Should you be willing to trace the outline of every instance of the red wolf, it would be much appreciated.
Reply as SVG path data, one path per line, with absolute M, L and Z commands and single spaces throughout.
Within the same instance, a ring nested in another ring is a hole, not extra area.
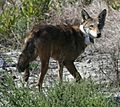
M 29 34 L 25 40 L 25 45 L 23 50 L 19 57 L 17 67 L 18 71 L 21 72 L 25 71 L 24 76 L 24 80 L 27 82 L 30 74 L 29 71 L 29 63 L 36 59 L 39 55 L 39 57 L 41 61 L 41 70 L 38 82 L 38 85 L 39 91 L 41 87 L 42 88 L 43 81 L 46 73 L 48 69 L 48 66 L 50 57 L 51 57 L 58 61 L 59 67 L 59 77 L 62 82 L 63 68 L 65 66 L 67 68 L 70 73 L 76 80 L 76 81 L 80 81 L 81 79 L 81 77 L 79 73 L 75 67 L 74 62 L 79 55 L 84 52 L 85 48 L 91 43 L 94 43 L 94 38 L 98 38 L 101 37 L 101 30 L 103 29 L 105 22 L 106 13 L 107 13 L 105 8 L 100 14 L 99 14 L 97 18 L 94 18 L 90 17 L 88 13 L 83 9 L 81 13 L 82 14 L 83 22 L 78 26 L 64 25 L 66 24 L 60 25 L 55 25 L 57 26 L 49 25 L 40 25 L 34 26 L 32 30 L 29 33 Z

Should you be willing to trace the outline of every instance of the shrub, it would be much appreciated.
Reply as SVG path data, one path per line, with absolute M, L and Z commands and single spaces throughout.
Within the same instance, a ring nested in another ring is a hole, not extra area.
M 3 107 L 116 107 L 119 103 L 115 101 L 112 97 L 108 98 L 105 95 L 105 93 L 103 93 L 100 87 L 91 81 L 86 81 L 79 83 L 81 84 L 75 83 L 65 83 L 65 81 L 62 85 L 58 84 L 55 84 L 53 88 L 51 87 L 46 91 L 40 92 L 39 93 L 37 89 L 32 90 L 27 87 L 21 86 L 23 87 L 18 87 L 14 84 L 13 80 L 10 76 L 6 75 L 5 79 L 4 84 L 0 84 L 0 106 Z
M 20 0 L 19 2 L 14 5 L 13 4 L 9 5 L 7 5 L 2 13 L 1 12 L 0 19 L 0 41 L 1 43 L 6 44 L 8 43 L 10 45 L 9 43 L 11 43 L 11 46 L 13 42 L 18 44 L 22 37 L 23 38 L 25 35 L 26 31 L 30 29 L 32 26 L 34 24 L 39 22 L 45 18 L 45 14 L 43 14 L 49 10 L 49 6 L 50 0 Z M 6 42 L 7 40 L 7 43 Z

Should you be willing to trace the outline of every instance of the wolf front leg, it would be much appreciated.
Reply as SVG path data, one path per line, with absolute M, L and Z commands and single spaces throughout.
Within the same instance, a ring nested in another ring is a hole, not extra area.
M 78 71 L 77 70 L 75 66 L 73 61 L 64 61 L 64 64 L 70 73 L 76 80 L 76 82 L 80 82 L 80 81 L 82 78 Z

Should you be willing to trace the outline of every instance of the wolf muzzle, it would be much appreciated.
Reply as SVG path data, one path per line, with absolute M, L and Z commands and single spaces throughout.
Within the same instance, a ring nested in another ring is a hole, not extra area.
M 101 37 L 101 33 L 98 33 L 97 36 L 97 38 L 100 38 Z

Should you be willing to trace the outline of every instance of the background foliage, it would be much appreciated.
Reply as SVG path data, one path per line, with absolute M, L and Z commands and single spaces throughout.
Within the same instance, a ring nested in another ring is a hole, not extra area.
M 25 34 L 27 30 L 30 30 L 30 28 L 33 24 L 37 23 L 42 20 L 45 20 L 45 14 L 49 9 L 50 0 L 21 0 L 18 2 L 17 0 L 16 4 L 6 4 L 8 5 L 4 6 L 4 10 L 1 12 L 0 19 L 0 43 L 7 45 L 12 45 L 13 41 L 15 43 L 13 44 L 21 45 L 18 43 L 20 43 L 19 41 L 25 37 Z

